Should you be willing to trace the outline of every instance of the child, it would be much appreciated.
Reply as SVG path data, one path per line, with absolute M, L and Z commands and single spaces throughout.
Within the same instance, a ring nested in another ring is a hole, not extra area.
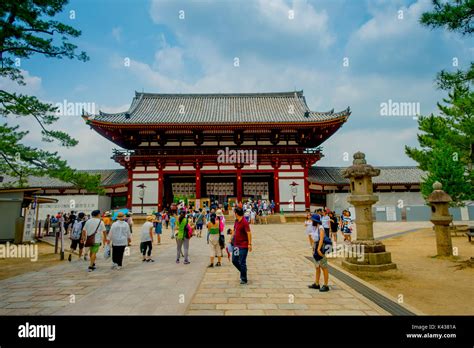
M 312 218 L 311 220 L 312 214 L 309 212 L 307 212 L 305 223 L 304 222 L 305 228 L 305 232 L 308 237 L 311 244 L 311 234 L 313 231 L 313 223 Z
M 342 227 L 341 229 L 343 233 L 344 237 L 344 241 L 350 244 L 351 243 L 352 225 L 352 220 L 350 216 L 350 212 L 346 209 L 343 214 L 342 220 L 341 223 Z
M 227 244 L 226 249 L 228 259 L 229 263 L 231 260 L 230 258 L 233 252 L 232 237 L 232 235 Z M 231 230 L 230 227 L 227 231 L 227 235 L 231 235 Z
M 170 218 L 171 234 L 171 239 L 174 239 L 175 235 L 176 219 L 176 217 L 173 213 L 173 216 L 172 214 Z

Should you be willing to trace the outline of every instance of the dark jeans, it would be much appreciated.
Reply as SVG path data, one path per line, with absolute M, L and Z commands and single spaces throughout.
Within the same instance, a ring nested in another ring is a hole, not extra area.
M 122 265 L 123 257 L 126 246 L 113 246 L 112 249 L 112 259 L 113 263 L 114 263 L 121 267 Z
M 240 248 L 234 247 L 234 249 L 232 255 L 232 262 L 235 267 L 240 271 L 240 279 L 243 281 L 247 282 L 247 268 L 246 261 L 248 253 L 248 248 Z
M 140 245 L 140 249 L 142 253 L 142 255 L 145 257 L 148 248 L 148 257 L 152 256 L 151 255 L 152 249 L 152 241 L 145 241 L 147 242 L 142 242 Z
M 330 229 L 328 228 L 324 228 L 325 232 L 325 236 L 329 238 L 330 238 Z

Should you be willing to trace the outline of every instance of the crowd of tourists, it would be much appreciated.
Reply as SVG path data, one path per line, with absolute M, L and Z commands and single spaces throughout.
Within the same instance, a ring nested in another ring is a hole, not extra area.
M 241 284 L 247 284 L 247 256 L 252 250 L 252 236 L 250 228 L 258 214 L 273 214 L 275 207 L 273 201 L 268 204 L 264 201 L 237 203 L 228 213 L 234 215 L 235 221 L 227 226 L 223 209 L 218 205 L 196 209 L 181 202 L 174 209 L 148 214 L 140 232 L 140 254 L 144 263 L 155 262 L 152 256 L 153 245 L 156 237 L 156 245 L 160 245 L 163 231 L 167 230 L 171 239 L 176 241 L 176 263 L 190 264 L 190 241 L 192 237 L 203 238 L 203 233 L 209 246 L 209 268 L 221 267 L 225 254 L 239 272 Z M 57 228 L 65 234 L 69 234 L 71 240 L 69 261 L 72 261 L 72 256 L 78 248 L 79 259 L 89 261 L 88 271 L 93 272 L 96 268 L 96 258 L 100 248 L 104 246 L 104 257 L 112 260 L 112 269 L 117 270 L 122 268 L 126 248 L 131 246 L 133 221 L 131 213 L 120 212 L 112 214 L 108 211 L 102 214 L 98 209 L 87 215 L 81 212 L 60 213 L 46 218 L 44 228 L 45 232 Z M 329 276 L 327 259 L 325 254 L 330 246 L 338 242 L 338 233 L 342 233 L 344 243 L 350 245 L 353 227 L 350 210 L 344 210 L 340 216 L 326 207 L 316 210 L 312 213 L 308 212 L 304 223 L 307 236 L 312 249 L 316 270 L 315 281 L 308 287 L 323 292 L 329 291 Z M 321 283 L 321 273 L 323 278 Z

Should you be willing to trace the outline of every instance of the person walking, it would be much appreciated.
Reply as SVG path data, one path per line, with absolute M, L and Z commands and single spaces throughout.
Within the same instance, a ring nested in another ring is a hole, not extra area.
M 106 211 L 103 216 L 102 221 L 103 221 L 108 235 L 110 231 L 112 223 L 111 214 L 109 211 Z
M 177 256 L 176 263 L 180 263 L 180 257 L 182 254 L 182 250 L 184 246 L 184 264 L 189 264 L 190 262 L 188 258 L 189 246 L 189 239 L 187 235 L 188 224 L 188 220 L 184 211 L 182 210 L 179 216 L 178 221 L 178 232 L 176 233 L 177 251 Z
M 45 219 L 44 224 L 44 226 L 43 227 L 45 236 L 48 236 L 49 232 L 50 224 L 51 224 L 50 220 L 50 216 L 49 213 Z
M 202 207 L 201 209 L 200 207 L 199 212 L 196 217 L 196 236 L 200 238 L 202 238 L 202 233 L 203 225 L 205 221 L 205 216 L 203 213 Z
M 232 248 L 233 246 L 232 261 L 233 265 L 235 266 L 240 273 L 240 284 L 248 284 L 247 269 L 247 265 L 246 261 L 247 259 L 248 253 L 252 251 L 252 237 L 250 227 L 248 223 L 244 218 L 244 214 L 243 209 L 239 207 L 235 209 L 236 220 L 234 226 L 232 233 Z
M 311 218 L 313 223 L 312 226 L 312 230 L 309 236 L 310 238 L 310 244 L 312 248 L 315 261 L 316 274 L 315 275 L 315 282 L 307 287 L 318 290 L 321 292 L 325 292 L 329 291 L 328 282 L 329 278 L 328 265 L 327 259 L 324 253 L 324 245 L 325 231 L 321 224 L 321 218 L 317 215 L 313 215 Z M 321 269 L 323 273 L 324 286 L 320 286 L 320 281 Z
M 119 212 L 117 216 L 117 220 L 112 224 L 108 237 L 108 242 L 112 244 L 112 263 L 113 261 L 112 269 L 121 270 L 123 262 L 123 257 L 125 249 L 131 242 L 131 234 L 130 227 L 128 223 L 124 221 L 125 215 L 123 212 Z
M 171 238 L 172 239 L 176 238 L 175 237 L 176 220 L 176 217 L 174 213 L 170 216 Z
M 334 211 L 329 213 L 330 221 L 331 235 L 330 237 L 333 242 L 337 243 L 337 234 L 339 226 L 337 217 Z
M 170 228 L 169 227 L 169 221 L 170 217 L 169 216 L 169 212 L 165 210 L 164 209 L 163 218 L 165 222 L 166 229 Z
M 68 261 L 71 262 L 72 260 L 72 254 L 79 246 L 79 260 L 80 258 L 81 260 L 84 247 L 84 243 L 82 243 L 81 238 L 83 229 L 85 224 L 85 219 L 84 221 L 85 214 L 82 212 L 80 212 L 77 217 L 76 221 L 73 224 L 70 236 L 71 242 L 70 249 L 70 253 L 68 257 Z
M 100 218 L 100 210 L 95 210 L 91 212 L 91 218 L 87 220 L 84 226 L 82 233 L 82 242 L 87 244 L 84 246 L 89 247 L 90 259 L 90 264 L 88 268 L 89 273 L 97 269 L 95 263 L 96 259 L 96 255 L 101 245 L 101 241 L 105 245 L 107 237 L 106 230 L 105 226 L 103 222 Z M 87 239 L 90 239 L 90 244 L 88 243 Z
M 330 218 L 326 210 L 322 210 L 321 222 L 326 234 L 326 237 L 330 238 Z
M 157 245 L 160 245 L 161 243 L 162 226 L 163 226 L 161 213 L 156 213 L 155 216 L 156 216 L 155 223 L 155 232 L 157 236 Z
M 311 216 L 312 216 L 310 212 L 307 212 L 306 219 L 304 224 L 306 233 L 308 237 L 310 244 L 311 242 L 311 234 L 312 230 L 313 222 L 311 218 Z
M 141 232 L 141 238 L 140 249 L 143 256 L 142 262 L 155 262 L 151 257 L 153 238 L 153 228 L 154 230 L 153 224 L 154 216 L 150 215 L 146 217 L 146 222 L 143 224 Z
M 214 267 L 214 263 L 215 255 L 217 255 L 218 261 L 215 266 L 217 267 L 221 266 L 222 252 L 219 242 L 220 237 L 219 222 L 216 218 L 216 214 L 212 214 L 209 221 L 207 225 L 208 233 L 208 243 L 210 246 L 210 263 L 207 267 Z

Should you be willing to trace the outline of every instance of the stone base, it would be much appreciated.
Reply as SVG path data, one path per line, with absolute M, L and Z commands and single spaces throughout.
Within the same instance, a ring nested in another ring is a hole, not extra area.
M 342 266 L 346 269 L 350 271 L 362 271 L 375 272 L 384 271 L 392 269 L 396 269 L 397 267 L 395 263 L 390 263 L 377 265 L 363 264 L 357 264 L 351 263 L 345 260 L 342 261 Z
M 382 242 L 373 240 L 360 240 L 354 242 L 353 245 L 357 246 L 356 250 L 362 251 L 361 249 L 363 246 L 363 253 L 364 257 L 361 261 L 358 254 L 354 257 L 347 257 L 342 263 L 343 267 L 349 270 L 364 271 L 382 271 L 396 268 L 396 264 L 391 261 L 391 253 L 386 251 L 385 245 Z

